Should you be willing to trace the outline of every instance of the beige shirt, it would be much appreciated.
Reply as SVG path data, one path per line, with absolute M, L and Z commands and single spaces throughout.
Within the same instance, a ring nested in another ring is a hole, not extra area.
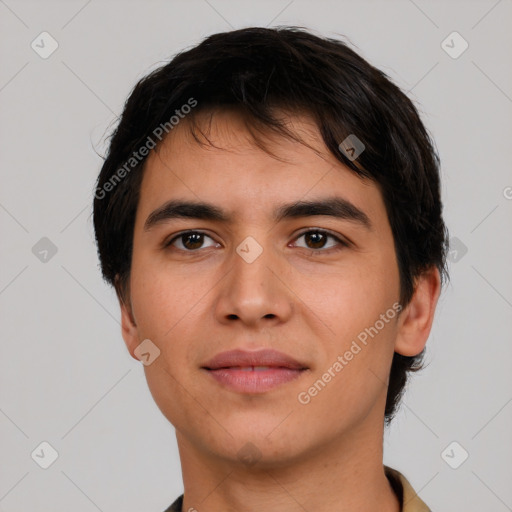
M 386 475 L 399 499 L 401 506 L 401 512 L 431 512 L 431 510 L 419 497 L 405 477 L 398 471 L 384 465 Z
M 398 471 L 384 465 L 385 473 L 394 491 L 397 495 L 401 506 L 400 512 L 431 512 L 430 508 L 422 501 L 404 476 Z M 174 502 L 165 512 L 182 512 L 183 493 Z

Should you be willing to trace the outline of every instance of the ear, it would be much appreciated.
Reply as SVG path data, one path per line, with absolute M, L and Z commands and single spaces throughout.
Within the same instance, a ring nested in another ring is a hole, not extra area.
M 119 283 L 119 276 L 116 274 L 115 286 L 117 297 L 119 301 L 121 312 L 121 321 L 122 335 L 126 346 L 131 356 L 138 361 L 141 361 L 135 356 L 134 351 L 139 344 L 138 328 L 133 315 L 129 294 L 122 290 Z
M 399 318 L 398 334 L 395 343 L 395 352 L 405 356 L 417 356 L 424 348 L 431 330 L 435 312 L 441 289 L 440 271 L 436 267 L 432 267 L 420 275 L 415 282 L 415 288 L 412 299 L 402 312 Z

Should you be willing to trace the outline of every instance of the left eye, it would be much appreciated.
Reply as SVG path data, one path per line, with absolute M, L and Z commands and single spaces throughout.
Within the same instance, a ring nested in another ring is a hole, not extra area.
M 325 249 L 326 240 L 330 238 L 336 242 L 326 249 L 330 249 L 340 245 L 346 247 L 348 246 L 348 244 L 336 236 L 326 231 L 322 230 L 308 230 L 310 231 L 303 232 L 296 240 L 304 237 L 307 245 L 309 241 L 309 245 L 303 248 L 310 249 Z

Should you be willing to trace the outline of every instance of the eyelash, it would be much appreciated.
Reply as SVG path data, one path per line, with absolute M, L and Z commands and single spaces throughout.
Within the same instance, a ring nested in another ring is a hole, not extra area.
M 296 241 L 303 236 L 312 233 L 319 233 L 333 239 L 338 243 L 338 247 L 332 247 L 328 249 L 310 249 L 306 247 L 301 248 L 312 251 L 312 252 L 327 253 L 335 252 L 343 249 L 349 247 L 349 243 L 343 240 L 329 231 L 322 229 L 309 229 L 298 234 L 294 241 Z M 201 234 L 213 240 L 213 238 L 203 231 L 191 230 L 180 233 L 167 242 L 164 242 L 164 248 L 170 247 L 174 242 L 187 235 L 194 234 Z M 185 249 L 175 249 L 179 251 L 190 253 L 198 252 L 200 249 L 189 250 Z

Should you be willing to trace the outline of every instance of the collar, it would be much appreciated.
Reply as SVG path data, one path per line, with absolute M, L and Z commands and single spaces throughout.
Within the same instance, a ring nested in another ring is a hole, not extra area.
M 432 512 L 427 506 L 420 498 L 406 478 L 398 471 L 387 466 L 384 466 L 385 473 L 394 491 L 397 495 L 401 506 L 401 512 Z M 182 494 L 164 512 L 182 512 L 183 494 Z
M 398 471 L 387 466 L 384 466 L 385 473 L 394 491 L 397 495 L 399 499 L 401 507 L 401 512 L 431 512 L 430 508 L 423 502 L 405 477 Z

